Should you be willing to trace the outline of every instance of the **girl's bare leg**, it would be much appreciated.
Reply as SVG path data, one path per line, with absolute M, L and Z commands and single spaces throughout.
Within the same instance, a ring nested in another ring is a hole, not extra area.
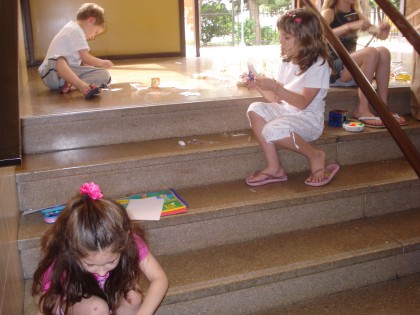
M 391 56 L 389 50 L 383 47 L 376 48 L 379 56 L 379 59 L 375 73 L 375 79 L 377 84 L 377 88 L 378 94 L 384 103 L 387 104 L 389 83 L 390 71 Z
M 109 315 L 109 309 L 107 303 L 102 299 L 96 296 L 93 296 L 87 299 L 82 299 L 81 302 L 77 303 L 70 308 L 70 314 L 75 315 L 81 314 L 88 315 Z
M 361 69 L 370 83 L 372 83 L 375 78 L 377 86 L 377 92 L 382 101 L 387 105 L 389 84 L 390 68 L 391 56 L 389 50 L 384 47 L 372 48 L 374 47 L 368 47 L 351 54 L 352 58 Z M 376 116 L 370 109 L 368 100 L 359 87 L 358 91 L 359 103 L 354 112 L 354 117 L 371 117 Z M 340 79 L 345 82 L 347 82 L 353 78 L 347 69 L 344 69 L 342 77 Z M 382 122 L 377 120 L 367 120 L 366 122 L 373 125 L 382 125 Z M 404 123 L 405 119 L 401 117 L 400 118 L 396 118 L 398 123 Z
M 325 176 L 325 172 L 320 172 L 319 170 L 325 170 L 325 152 L 321 150 L 316 149 L 311 145 L 302 139 L 300 136 L 295 133 L 294 135 L 295 141 L 290 137 L 275 141 L 276 145 L 282 148 L 299 153 L 305 156 L 308 160 L 310 164 L 311 172 L 311 176 L 306 180 L 314 183 L 324 180 Z
M 142 303 L 142 298 L 140 294 L 138 292 L 134 291 L 130 291 L 127 296 L 127 300 L 123 300 L 122 304 L 120 306 L 116 311 L 116 315 L 133 315 L 137 313 Z
M 371 84 L 375 76 L 375 72 L 378 66 L 379 60 L 379 53 L 374 47 L 368 47 L 361 50 L 355 52 L 351 54 L 352 57 L 355 62 L 360 68 Z M 355 118 L 362 117 L 372 117 L 376 116 L 370 109 L 368 100 L 359 87 L 358 89 L 359 103 L 355 110 L 353 114 Z M 340 79 L 345 82 L 353 79 L 350 73 L 347 69 L 344 69 L 343 73 Z M 373 125 L 382 125 L 382 122 L 377 120 L 367 120 L 366 122 Z
M 277 177 L 281 176 L 285 174 L 284 170 L 280 162 L 277 149 L 275 144 L 267 142 L 262 135 L 262 131 L 266 123 L 266 121 L 260 116 L 254 112 L 250 111 L 248 114 L 253 132 L 262 149 L 266 157 L 267 165 L 265 169 L 261 170 L 261 173 L 269 174 L 273 176 Z M 259 173 L 254 176 L 251 176 L 247 179 L 251 182 L 256 182 L 264 179 L 267 176 Z
M 377 92 L 380 97 L 385 104 L 387 104 L 388 99 L 389 83 L 390 73 L 391 55 L 388 49 L 384 47 L 376 47 L 379 55 L 379 60 L 375 74 L 375 79 L 377 86 Z M 405 119 L 402 117 L 396 117 L 397 123 L 405 123 Z

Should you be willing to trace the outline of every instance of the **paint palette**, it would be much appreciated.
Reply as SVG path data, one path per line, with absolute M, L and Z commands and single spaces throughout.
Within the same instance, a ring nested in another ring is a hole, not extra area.
M 359 132 L 363 131 L 364 127 L 364 125 L 362 122 L 354 121 L 345 121 L 343 124 L 343 128 L 348 131 L 351 132 Z

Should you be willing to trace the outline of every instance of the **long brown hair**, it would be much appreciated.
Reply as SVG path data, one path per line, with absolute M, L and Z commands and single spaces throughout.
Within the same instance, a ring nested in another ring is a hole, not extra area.
M 331 68 L 332 63 L 325 38 L 323 32 L 323 27 L 317 14 L 310 9 L 304 8 L 301 8 L 289 11 L 278 19 L 277 24 L 278 29 L 296 37 L 297 52 L 291 56 L 285 56 L 284 60 L 289 62 L 291 61 L 299 66 L 300 70 L 297 75 L 304 73 L 310 66 L 316 62 L 319 57 L 328 62 Z
M 130 290 L 135 290 L 141 294 L 140 283 L 141 271 L 139 267 L 138 248 L 134 239 L 134 234 L 145 240 L 143 229 L 132 223 L 124 207 L 114 201 L 105 199 L 94 200 L 85 195 L 76 195 L 67 205 L 56 221 L 46 232 L 41 240 L 42 257 L 35 273 L 32 291 L 33 296 L 42 293 L 39 303 L 40 310 L 46 315 L 55 315 L 56 309 L 62 309 L 66 314 L 71 306 L 85 298 L 97 296 L 105 300 L 113 312 L 117 309 Z M 103 291 L 99 286 L 94 276 L 82 267 L 80 260 L 90 253 L 108 248 L 116 253 L 120 253 L 120 259 L 116 268 L 111 270 Z M 42 292 L 44 280 L 50 280 L 50 286 L 46 292 Z M 50 279 L 44 279 L 44 273 L 53 265 Z

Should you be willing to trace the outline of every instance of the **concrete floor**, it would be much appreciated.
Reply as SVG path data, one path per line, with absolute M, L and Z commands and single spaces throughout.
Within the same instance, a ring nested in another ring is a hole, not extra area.
M 122 107 L 150 106 L 175 103 L 188 103 L 218 99 L 243 98 L 259 96 L 256 91 L 249 91 L 245 88 L 236 86 L 241 73 L 247 72 L 247 62 L 253 63 L 257 70 L 271 76 L 278 62 L 280 47 L 275 46 L 237 47 L 201 47 L 201 57 L 197 58 L 189 55 L 185 58 L 168 58 L 115 61 L 116 66 L 110 69 L 112 80 L 110 87 L 104 90 L 100 96 L 86 102 L 81 93 L 77 92 L 62 95 L 45 87 L 40 79 L 36 68 L 30 68 L 28 72 L 29 78 L 29 84 L 23 91 L 20 112 L 22 118 L 34 116 L 54 115 L 63 113 L 92 111 Z M 388 47 L 392 54 L 393 67 L 411 72 L 413 48 L 405 40 L 399 41 L 389 41 L 371 42 L 371 46 L 383 45 Z M 160 78 L 160 84 L 158 89 L 150 88 L 152 78 Z M 390 80 L 390 86 L 397 86 L 409 84 L 409 82 Z

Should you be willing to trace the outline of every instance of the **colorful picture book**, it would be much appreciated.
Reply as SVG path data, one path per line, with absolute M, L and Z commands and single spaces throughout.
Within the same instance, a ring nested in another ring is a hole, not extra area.
M 188 207 L 187 203 L 176 193 L 174 189 L 169 189 L 165 190 L 140 194 L 134 195 L 127 197 L 114 199 L 125 207 L 127 207 L 129 202 L 134 199 L 157 198 L 163 198 L 164 200 L 163 207 L 161 213 L 161 217 L 175 214 L 184 213 L 187 211 Z
M 172 215 L 186 212 L 188 208 L 187 203 L 172 189 L 165 190 L 134 195 L 126 197 L 114 199 L 126 208 L 131 200 L 136 200 L 141 199 L 152 198 L 163 199 L 163 204 L 161 212 L 160 217 Z M 58 216 L 64 209 L 66 205 L 62 204 L 36 210 L 41 212 L 43 216 L 45 222 L 50 223 L 55 222 Z

